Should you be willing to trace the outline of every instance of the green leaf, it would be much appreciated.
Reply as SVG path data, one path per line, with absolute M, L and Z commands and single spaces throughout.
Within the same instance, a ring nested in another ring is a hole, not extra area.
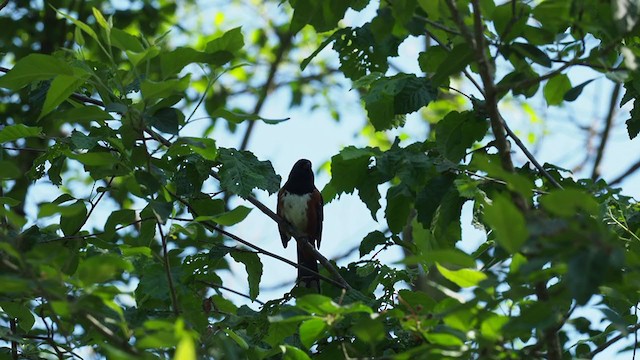
M 430 180 L 422 190 L 417 195 L 415 208 L 416 208 L 418 221 L 426 228 L 431 228 L 433 218 L 445 195 L 452 187 L 455 176 L 451 174 L 446 173 Z
M 295 347 L 288 345 L 280 345 L 280 348 L 283 354 L 282 359 L 285 360 L 311 360 L 311 358 L 303 351 Z
M 183 335 L 176 348 L 175 354 L 173 358 L 175 360 L 197 360 L 196 352 L 196 348 L 193 340 L 190 335 Z
M 8 88 L 13 90 L 17 90 L 33 82 L 41 80 L 47 80 L 59 75 L 73 76 L 74 72 L 72 67 L 63 61 L 53 56 L 41 54 L 33 53 L 19 60 L 9 72 L 0 78 L 0 87 Z
M 105 166 L 105 167 L 114 165 L 118 163 L 119 159 L 117 158 L 109 152 L 90 152 L 78 154 L 72 153 L 68 154 L 69 158 L 76 160 L 85 165 L 90 166 Z
M 102 254 L 100 255 L 95 255 L 81 261 L 78 267 L 76 274 L 81 281 L 87 286 L 97 283 L 102 283 L 113 279 L 123 271 L 130 271 L 134 269 L 131 263 L 121 257 L 121 256 L 113 254 Z
M 316 342 L 325 331 L 328 327 L 326 323 L 323 319 L 317 318 L 313 318 L 302 322 L 299 329 L 300 340 L 304 346 L 308 349 Z
M 484 218 L 494 232 L 497 242 L 506 250 L 512 254 L 518 252 L 527 239 L 529 234 L 524 217 L 520 211 L 506 195 L 496 194 L 490 203 L 485 206 Z
M 223 108 L 219 108 L 210 114 L 213 119 L 218 117 L 223 118 L 228 121 L 234 124 L 238 124 L 243 122 L 247 120 L 253 121 L 260 120 L 268 124 L 277 124 L 289 120 L 289 118 L 283 119 L 266 119 L 254 114 L 238 113 L 232 112 Z
M 152 59 L 161 54 L 161 50 L 156 46 L 152 46 L 141 52 L 135 52 L 127 50 L 126 53 L 128 58 L 135 67 L 142 62 Z M 182 70 L 180 68 L 178 71 Z
M 328 185 L 322 191 L 324 200 L 328 202 L 343 193 L 352 193 L 356 188 L 360 188 L 370 176 L 370 171 L 369 167 L 375 150 L 371 148 L 357 148 L 353 146 L 348 146 L 341 150 L 339 154 L 335 155 L 331 158 L 331 171 L 332 177 Z M 373 216 L 375 216 L 373 209 L 378 210 L 380 206 L 377 200 L 381 197 L 378 192 L 377 197 L 373 199 L 372 202 L 367 204 L 371 211 Z M 334 192 L 330 194 L 329 190 Z
M 120 209 L 112 212 L 109 216 L 104 226 L 104 234 L 101 236 L 107 241 L 112 241 L 115 235 L 118 225 L 128 225 L 134 223 L 136 220 L 136 212 L 131 209 Z
M 421 256 L 426 264 L 432 265 L 436 263 L 436 262 L 445 265 L 451 265 L 463 267 L 475 267 L 476 264 L 473 258 L 464 252 L 456 248 L 451 249 L 433 250 L 426 252 Z
M 558 105 L 562 104 L 565 96 L 572 88 L 571 82 L 566 74 L 558 74 L 547 81 L 544 87 L 543 92 L 545 99 L 550 106 L 554 105 Z
M 82 122 L 86 122 L 102 120 L 112 120 L 113 118 L 109 113 L 96 106 L 88 106 L 84 105 L 84 106 L 67 110 L 61 111 L 56 112 L 50 115 L 48 119 L 55 120 L 62 120 L 67 123 Z
M 144 48 L 136 36 L 129 34 L 129 33 L 117 28 L 112 28 L 110 32 L 111 42 L 112 45 L 122 50 L 137 53 L 146 53 Z
M 237 27 L 227 31 L 221 36 L 208 42 L 204 52 L 212 54 L 223 52 L 230 53 L 230 57 L 231 56 L 243 48 L 244 44 L 243 36 L 240 27 Z M 216 65 L 222 65 L 225 63 L 220 63 Z
M 307 294 L 297 299 L 296 302 L 297 307 L 306 312 L 310 314 L 320 315 L 333 314 L 337 313 L 339 310 L 339 305 L 333 302 L 331 298 L 322 295 L 316 294 Z
M 231 226 L 240 222 L 246 218 L 252 209 L 241 205 L 228 212 L 223 213 L 219 215 L 211 216 L 200 216 L 194 219 L 198 222 L 207 221 L 212 221 L 220 225 L 225 226 Z
M 482 281 L 486 279 L 487 275 L 478 270 L 472 269 L 468 269 L 450 270 L 442 266 L 438 263 L 435 264 L 439 272 L 448 280 L 463 288 L 469 287 L 476 286 Z
M 81 228 L 84 224 L 86 219 L 87 213 L 86 205 L 83 200 L 78 200 L 73 204 L 68 207 L 69 213 L 63 214 L 60 219 L 60 225 L 61 229 L 66 236 L 71 236 L 76 234 Z
M 190 74 L 179 79 L 166 80 L 159 82 L 148 80 L 144 80 L 141 84 L 140 88 L 144 99 L 148 101 L 149 100 L 168 97 L 171 95 L 185 91 L 189 85 L 190 81 Z
M 386 200 L 387 204 L 385 211 L 385 216 L 391 232 L 395 234 L 400 233 L 407 224 L 412 204 L 413 196 L 411 192 L 405 185 L 401 184 L 401 185 L 391 187 L 387 192 Z
M 363 98 L 369 118 L 376 131 L 381 131 L 391 129 L 399 126 L 403 124 L 404 120 L 395 116 L 411 113 L 418 110 L 422 107 L 427 105 L 437 97 L 437 90 L 427 78 L 419 78 L 412 74 L 398 74 L 394 76 L 381 78 L 373 82 L 368 92 Z
M 21 124 L 17 124 L 13 125 L 5 126 L 0 132 L 0 143 L 4 143 L 14 141 L 23 138 L 34 137 L 38 137 L 42 136 L 42 127 L 32 127 Z
M 23 172 L 18 167 L 14 162 L 6 160 L 0 160 L 0 180 L 14 179 L 18 179 L 24 176 Z
M 54 8 L 57 13 L 73 23 L 75 25 L 87 34 L 97 42 L 100 43 L 98 36 L 94 30 L 86 24 L 85 23 L 70 16 L 63 12 L 59 11 L 59 10 Z
M 592 81 L 596 79 L 592 79 L 585 81 L 579 85 L 572 88 L 564 94 L 564 101 L 566 101 L 570 102 L 576 100 L 578 97 L 582 92 L 585 86 L 592 82 Z
M 482 337 L 492 342 L 499 341 L 504 338 L 502 331 L 503 326 L 509 321 L 509 317 L 495 314 L 491 314 L 489 317 L 484 320 L 481 325 L 480 330 Z
M 176 151 L 178 147 L 186 145 L 188 147 L 188 151 L 196 153 L 206 160 L 215 160 L 217 157 L 217 150 L 216 143 L 214 139 L 207 138 L 191 137 L 180 137 L 172 146 L 169 152 Z
M 162 108 L 156 111 L 153 115 L 149 117 L 145 117 L 145 121 L 148 125 L 153 127 L 162 132 L 170 134 L 177 135 L 178 134 L 180 125 L 184 123 L 184 114 L 179 110 L 175 108 L 172 107 L 168 108 Z
M 362 317 L 359 321 L 355 323 L 351 329 L 358 339 L 366 343 L 371 344 L 384 340 L 386 334 L 384 330 L 384 327 L 379 317 L 374 319 L 369 316 L 365 316 L 367 317 Z
M 548 68 L 552 66 L 552 62 L 550 58 L 541 50 L 537 46 L 527 43 L 513 42 L 515 43 L 510 44 L 510 49 L 514 51 L 521 56 L 531 59 L 534 62 L 540 65 L 544 66 Z
M 70 76 L 64 75 L 59 75 L 54 78 L 48 91 L 40 114 L 37 120 L 41 119 L 55 109 L 79 88 L 89 76 L 89 74 L 85 73 L 86 74 Z
M 576 214 L 586 214 L 596 216 L 599 212 L 599 205 L 596 199 L 590 194 L 574 188 L 555 190 L 541 197 L 540 202 L 543 207 L 550 212 L 558 216 L 566 217 L 570 217 Z
M 25 306 L 25 305 L 15 301 L 4 301 L 0 303 L 0 309 L 1 307 L 3 312 L 11 318 L 18 319 L 17 324 L 25 333 L 31 330 L 35 322 L 35 318 L 29 307 Z
M 478 116 L 477 112 L 468 111 L 460 113 L 461 112 L 452 111 L 436 124 L 435 130 L 436 134 L 436 144 L 438 149 L 442 155 L 454 163 L 458 163 L 465 157 L 467 150 L 472 147 L 474 143 L 483 139 L 488 129 L 488 122 L 484 119 Z
M 472 48 L 465 43 L 461 43 L 453 48 L 446 56 L 446 58 L 441 62 L 431 80 L 434 85 L 438 86 L 448 80 L 451 75 L 458 74 L 468 66 L 473 59 L 473 53 Z
M 254 154 L 248 151 L 239 151 L 234 149 L 220 148 L 218 159 L 222 165 L 219 171 L 219 175 L 221 179 L 220 184 L 222 188 L 245 199 L 251 195 L 252 190 L 258 188 L 266 191 L 270 194 L 277 192 L 280 187 L 281 177 L 275 173 L 270 161 L 259 161 Z
M 376 230 L 376 231 L 371 232 L 367 235 L 365 237 L 360 244 L 359 248 L 360 258 L 368 254 L 375 249 L 376 246 L 386 244 L 388 240 L 386 236 L 380 231 Z
M 233 259 L 237 262 L 243 263 L 246 269 L 248 277 L 249 289 L 249 296 L 254 300 L 256 299 L 259 293 L 259 286 L 260 282 L 263 272 L 263 266 L 258 255 L 256 253 L 248 251 L 232 251 L 230 254 Z
M 344 17 L 346 11 L 350 6 L 350 1 L 338 0 L 307 0 L 303 1 L 297 0 L 289 0 L 290 5 L 294 10 L 293 16 L 291 20 L 290 30 L 294 35 L 301 30 L 304 26 L 309 25 L 313 26 L 318 33 L 331 30 L 335 28 L 340 20 Z
M 93 7 L 92 8 L 92 12 L 98 24 L 105 29 L 110 29 L 111 27 L 101 12 L 97 8 Z

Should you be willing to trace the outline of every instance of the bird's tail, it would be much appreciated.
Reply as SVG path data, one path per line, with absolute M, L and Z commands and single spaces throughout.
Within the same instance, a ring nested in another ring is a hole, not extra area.
M 318 265 L 316 258 L 312 251 L 304 246 L 301 242 L 297 244 L 297 250 L 298 264 L 303 266 L 309 269 L 314 271 L 315 273 L 303 268 L 298 268 L 298 282 L 303 283 L 306 288 L 313 289 L 320 293 L 320 285 L 319 278 L 317 274 L 319 272 Z

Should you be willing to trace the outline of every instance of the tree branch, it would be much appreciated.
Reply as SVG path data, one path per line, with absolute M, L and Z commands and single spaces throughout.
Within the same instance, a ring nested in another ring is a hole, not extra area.
M 226 231 L 213 222 L 207 221 L 203 221 L 202 224 L 210 230 L 218 232 L 230 238 L 263 254 L 271 257 L 298 268 L 304 269 L 317 275 L 322 279 L 335 285 L 342 288 L 350 289 L 349 285 L 344 280 L 341 276 L 337 279 L 342 280 L 338 282 L 302 265 L 300 265 L 283 257 L 264 249 L 231 233 Z M 168 192 L 178 201 L 187 207 L 194 216 L 198 216 L 198 214 L 188 202 L 167 189 Z M 270 211 L 269 209 L 257 200 L 254 200 L 267 210 Z M 213 173 L 217 179 L 217 174 Z M 297 237 L 295 241 L 299 241 Z M 333 267 L 330 263 L 329 266 Z
M 599 346 L 591 352 L 589 358 L 592 358 L 599 353 L 605 350 L 616 342 L 627 337 L 629 332 L 630 333 L 634 333 L 640 329 L 640 324 L 636 324 L 627 328 L 627 334 L 621 333 L 618 335 L 612 338 L 603 344 Z
M 291 44 L 292 36 L 288 31 L 284 34 L 279 34 L 280 45 L 277 49 L 274 61 L 271 63 L 266 81 L 261 88 L 262 90 L 252 112 L 255 115 L 259 115 L 266 99 L 272 88 L 276 73 L 283 59 L 286 52 Z M 246 150 L 250 138 L 256 122 L 251 120 L 248 125 L 240 146 L 239 150 Z
M 167 240 L 162 228 L 160 219 L 158 218 L 156 222 L 159 233 L 161 238 L 163 255 L 163 259 L 164 267 L 168 283 L 172 304 L 173 312 L 176 317 L 180 317 L 180 312 L 176 293 L 172 277 L 170 263 L 169 264 L 167 245 Z
M 222 289 L 230 292 L 237 295 L 248 299 L 252 301 L 254 301 L 260 304 L 261 305 L 265 305 L 265 303 L 257 299 L 251 298 L 250 296 L 232 289 L 226 287 L 222 285 L 212 283 L 204 281 L 199 280 L 199 282 L 210 287 L 218 289 Z
M 611 96 L 608 113 L 605 121 L 605 125 L 601 135 L 601 139 L 600 144 L 597 151 L 596 159 L 595 159 L 591 176 L 591 179 L 595 181 L 600 175 L 600 166 L 603 156 L 606 145 L 609 138 L 610 129 L 611 129 L 616 112 L 618 101 L 618 99 L 622 85 L 621 83 L 616 83 L 613 89 Z

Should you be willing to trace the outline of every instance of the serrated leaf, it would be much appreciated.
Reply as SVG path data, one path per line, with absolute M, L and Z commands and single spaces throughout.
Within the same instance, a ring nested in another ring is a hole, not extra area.
M 479 283 L 487 278 L 487 275 L 477 270 L 473 269 L 468 269 L 450 270 L 442 266 L 438 263 L 435 264 L 438 270 L 445 278 L 459 286 L 463 288 L 477 286 Z
M 360 258 L 368 254 L 375 249 L 376 246 L 386 244 L 388 239 L 382 232 L 377 230 L 372 232 L 371 232 L 365 236 L 365 237 L 361 242 L 359 248 Z
M 392 233 L 396 234 L 402 231 L 407 224 L 412 204 L 413 197 L 409 189 L 405 186 L 401 184 L 401 185 L 391 187 L 387 192 L 386 200 L 387 204 L 385 211 L 385 216 L 390 229 Z
M 473 111 L 460 112 L 452 111 L 436 124 L 435 133 L 436 131 L 436 144 L 438 149 L 443 156 L 455 163 L 460 162 L 464 157 L 467 151 L 474 143 L 483 139 L 488 129 L 488 122 Z
M 254 300 L 256 299 L 259 293 L 259 286 L 260 282 L 263 272 L 263 266 L 258 255 L 254 252 L 242 251 L 232 251 L 230 254 L 235 261 L 243 264 L 247 272 L 249 287 L 249 296 Z
M 235 194 L 245 199 L 251 195 L 252 190 L 258 188 L 266 191 L 270 194 L 277 192 L 280 187 L 281 177 L 275 173 L 270 161 L 261 161 L 256 158 L 254 154 L 248 151 L 239 151 L 234 149 L 220 148 L 218 159 L 222 165 L 219 171 L 219 175 L 221 179 L 220 184 L 225 190 Z
M 524 217 L 520 211 L 507 196 L 498 194 L 493 197 L 491 204 L 485 205 L 484 218 L 495 233 L 495 237 L 498 243 L 511 254 L 517 253 L 528 238 L 529 234 Z
M 0 87 L 8 88 L 13 90 L 17 90 L 35 81 L 47 80 L 59 75 L 74 76 L 73 68 L 62 60 L 53 56 L 35 53 L 26 56 L 18 61 L 10 71 L 0 78 Z
M 404 124 L 404 120 L 396 116 L 403 115 L 416 111 L 422 107 L 427 105 L 437 97 L 437 90 L 431 83 L 429 79 L 416 77 L 414 74 L 399 74 L 394 76 L 381 78 L 374 82 L 368 92 L 363 98 L 369 118 L 376 131 L 388 130 L 400 126 Z
M 431 227 L 433 218 L 445 195 L 449 190 L 452 187 L 455 176 L 446 173 L 430 180 L 421 191 L 417 195 L 415 207 L 417 212 L 417 219 L 426 229 Z

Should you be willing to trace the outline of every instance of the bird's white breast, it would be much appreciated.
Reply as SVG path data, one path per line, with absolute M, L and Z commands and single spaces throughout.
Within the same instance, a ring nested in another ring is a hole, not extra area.
M 306 231 L 308 219 L 307 216 L 307 209 L 311 194 L 298 195 L 285 192 L 283 198 L 283 212 L 284 218 L 288 221 L 299 231 Z

